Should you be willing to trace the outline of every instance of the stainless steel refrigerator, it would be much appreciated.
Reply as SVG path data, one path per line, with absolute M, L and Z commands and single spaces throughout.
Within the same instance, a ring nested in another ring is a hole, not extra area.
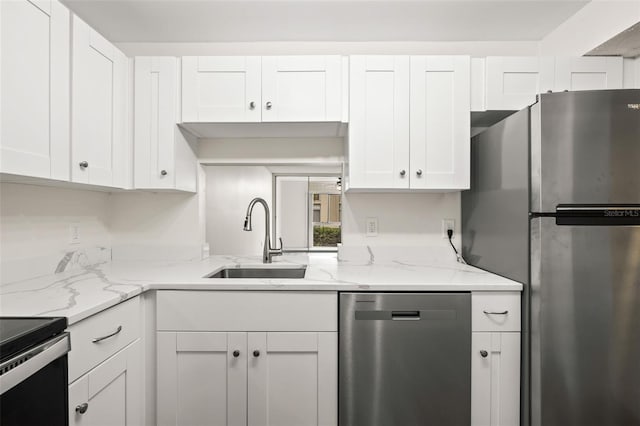
M 640 90 L 607 90 L 599 91 L 542 94 L 535 104 L 508 117 L 472 139 L 471 189 L 462 193 L 462 254 L 468 263 L 524 283 L 523 302 L 522 424 L 538 426 L 640 426 Z

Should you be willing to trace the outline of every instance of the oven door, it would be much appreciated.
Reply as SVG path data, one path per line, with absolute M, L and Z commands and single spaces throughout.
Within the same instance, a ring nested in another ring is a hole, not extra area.
M 28 425 L 68 426 L 68 388 L 67 353 L 70 347 L 68 333 L 64 333 L 25 352 L 3 363 L 0 367 L 0 422 L 1 426 Z

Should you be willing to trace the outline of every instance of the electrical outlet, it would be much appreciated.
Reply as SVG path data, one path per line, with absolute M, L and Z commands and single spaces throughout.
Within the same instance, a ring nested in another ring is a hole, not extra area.
M 455 220 L 453 219 L 443 219 L 442 222 L 442 238 L 447 239 L 448 239 L 447 231 L 450 229 L 451 230 L 455 233 Z
M 378 219 L 375 217 L 368 217 L 366 220 L 366 236 L 369 237 L 376 237 L 378 234 Z
M 80 242 L 80 228 L 79 224 L 75 223 L 71 223 L 69 227 L 69 244 L 79 244 Z

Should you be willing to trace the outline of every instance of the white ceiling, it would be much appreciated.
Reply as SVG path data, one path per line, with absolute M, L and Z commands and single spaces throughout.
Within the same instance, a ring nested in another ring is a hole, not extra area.
M 497 1 L 475 0 L 460 1 L 456 0 L 393 0 L 379 1 L 357 0 L 154 0 L 61 0 L 73 11 L 113 42 L 251 42 L 274 41 L 514 41 L 539 40 L 587 4 L 587 0 L 507 0 Z

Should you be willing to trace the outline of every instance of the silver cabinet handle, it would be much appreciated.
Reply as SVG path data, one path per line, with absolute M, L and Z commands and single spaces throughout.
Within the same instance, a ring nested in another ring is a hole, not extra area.
M 118 334 L 122 331 L 122 327 L 120 324 L 116 330 L 116 331 L 110 334 L 100 337 L 92 339 L 93 344 L 94 343 L 97 343 L 104 340 L 112 337 Z
M 87 161 L 81 161 L 79 164 L 80 167 L 83 168 L 88 168 L 89 165 Z
M 406 174 L 406 169 L 405 171 L 404 169 L 400 171 L 400 176 L 404 177 Z
M 272 102 L 267 102 L 266 105 L 266 109 L 269 110 L 272 108 Z
M 483 313 L 486 315 L 506 315 L 508 314 L 508 310 L 503 311 L 499 312 L 493 311 L 489 311 L 483 310 Z
M 85 414 L 88 409 L 88 403 L 84 402 L 86 403 L 79 404 L 79 405 L 75 407 L 75 412 L 81 414 Z
M 416 172 L 417 176 L 421 176 L 423 172 L 421 169 L 418 169 Z
M 252 110 L 255 109 L 255 102 L 253 101 L 252 100 L 249 104 L 249 108 Z
M 481 349 L 480 354 L 483 358 L 486 358 L 488 356 L 488 352 L 486 350 L 482 350 Z
M 161 170 L 160 174 L 163 176 L 165 176 L 169 173 L 165 170 Z

